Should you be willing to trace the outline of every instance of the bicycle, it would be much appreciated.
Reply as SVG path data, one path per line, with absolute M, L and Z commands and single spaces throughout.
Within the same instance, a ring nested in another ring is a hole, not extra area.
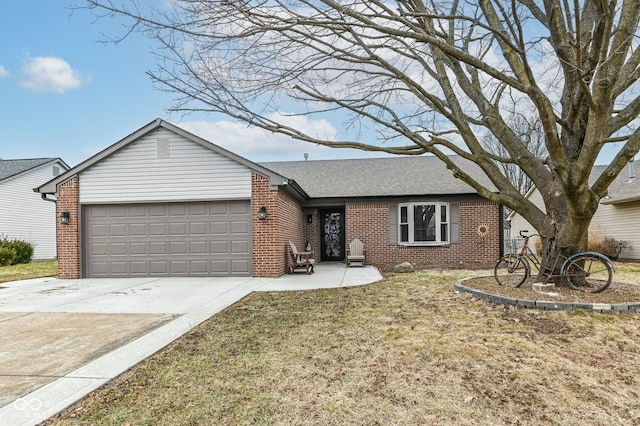
M 543 268 L 541 260 L 529 247 L 529 239 L 540 234 L 525 235 L 529 230 L 521 230 L 520 235 L 524 240 L 524 244 L 518 252 L 504 255 L 499 259 L 494 268 L 494 276 L 499 285 L 511 287 L 519 287 L 529 278 L 531 271 L 530 262 L 534 264 L 538 270 L 546 274 L 545 284 L 554 278 L 564 277 L 571 288 L 575 290 L 587 293 L 599 293 L 610 286 L 615 269 L 613 263 L 608 257 L 596 252 L 581 252 L 568 257 L 558 254 L 552 266 L 548 268 Z M 559 274 L 552 273 L 561 259 L 563 261 Z

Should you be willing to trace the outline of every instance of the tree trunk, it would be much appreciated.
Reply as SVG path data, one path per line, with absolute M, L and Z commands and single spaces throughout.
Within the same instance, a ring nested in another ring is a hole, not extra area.
M 565 259 L 574 254 L 587 250 L 588 242 L 588 231 L 591 220 L 597 208 L 597 201 L 595 205 L 591 200 L 579 200 L 584 197 L 554 197 L 558 200 L 547 201 L 547 219 L 540 233 L 542 242 L 541 256 L 542 260 L 542 266 L 537 280 L 553 282 L 560 285 L 566 284 L 560 275 L 560 271 Z M 569 198 L 572 205 L 581 207 L 572 210 L 566 203 Z

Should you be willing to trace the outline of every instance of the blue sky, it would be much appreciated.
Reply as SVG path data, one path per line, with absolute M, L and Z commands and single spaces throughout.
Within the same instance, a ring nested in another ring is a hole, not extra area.
M 172 95 L 155 89 L 145 72 L 155 67 L 150 41 L 136 34 L 119 44 L 101 44 L 101 34 L 112 36 L 124 33 L 121 22 L 105 19 L 97 21 L 87 11 L 71 10 L 71 4 L 82 4 L 81 0 L 68 1 L 52 0 L 21 0 L 3 3 L 3 22 L 0 28 L 0 159 L 58 157 L 73 166 L 157 118 L 167 120 L 254 161 L 304 160 L 303 154 L 308 151 L 310 159 L 353 158 L 371 155 L 360 151 L 329 149 L 265 133 L 228 120 L 225 116 L 170 115 L 165 111 L 172 103 Z M 335 130 L 330 122 L 303 122 L 307 126 L 330 132 Z
M 86 11 L 71 11 L 71 4 L 83 4 L 82 0 L 22 0 L 3 3 L 3 22 L 0 28 L 0 159 L 60 157 L 71 166 L 75 165 L 157 118 L 163 118 L 253 161 L 303 160 L 306 151 L 312 160 L 335 158 L 354 158 L 384 154 L 321 147 L 254 129 L 229 121 L 225 116 L 207 115 L 170 115 L 165 111 L 172 103 L 171 95 L 155 89 L 145 71 L 155 68 L 155 60 L 151 52 L 151 42 L 140 35 L 133 35 L 119 44 L 101 44 L 101 34 L 115 36 L 124 33 L 122 23 L 116 20 L 96 20 Z M 333 134 L 338 132 L 332 123 L 323 120 L 311 121 L 301 116 L 296 123 L 314 134 Z M 610 159 L 610 155 L 603 155 L 600 162 Z

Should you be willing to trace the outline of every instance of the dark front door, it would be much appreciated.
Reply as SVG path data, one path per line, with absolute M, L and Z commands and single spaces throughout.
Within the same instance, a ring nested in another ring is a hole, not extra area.
M 341 261 L 345 259 L 344 213 L 344 209 L 328 209 L 320 211 L 321 239 L 321 261 Z

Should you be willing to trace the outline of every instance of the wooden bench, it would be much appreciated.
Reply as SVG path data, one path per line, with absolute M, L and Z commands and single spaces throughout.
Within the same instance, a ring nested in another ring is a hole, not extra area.
M 289 272 L 293 274 L 294 273 L 299 271 L 303 271 L 307 274 L 310 274 L 314 272 L 314 268 L 315 260 L 313 252 L 299 252 L 294 244 L 290 240 L 289 242 L 291 259 L 293 264 L 289 267 Z

